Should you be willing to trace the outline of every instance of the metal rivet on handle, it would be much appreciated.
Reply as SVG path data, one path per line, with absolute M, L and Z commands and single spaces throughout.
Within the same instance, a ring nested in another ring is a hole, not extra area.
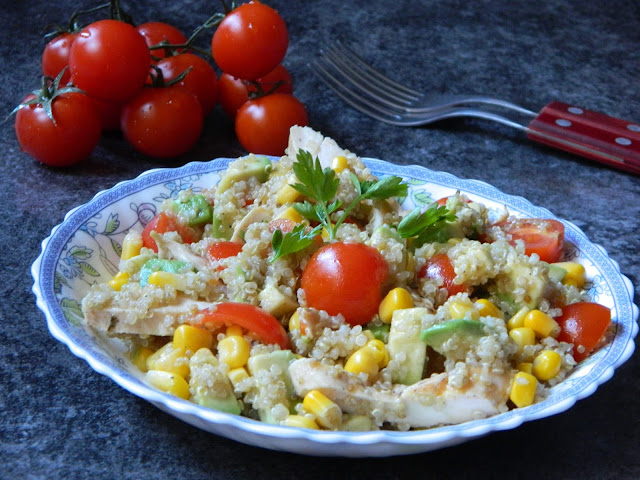
M 562 127 L 568 127 L 572 125 L 572 122 L 568 120 L 564 119 L 558 119 L 554 122 L 558 125 Z
M 578 115 L 583 114 L 584 112 L 581 108 L 575 107 L 569 107 L 568 110 L 571 113 Z
M 632 143 L 630 139 L 623 137 L 619 137 L 615 139 L 615 142 L 620 145 L 627 146 L 631 145 L 631 143 Z
M 636 132 L 640 132 L 640 126 L 638 125 L 633 124 L 629 124 L 628 126 L 627 124 L 627 129 Z

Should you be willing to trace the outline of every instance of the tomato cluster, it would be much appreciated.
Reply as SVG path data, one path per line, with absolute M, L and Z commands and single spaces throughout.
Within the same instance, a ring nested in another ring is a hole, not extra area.
M 122 12 L 118 0 L 110 2 L 111 18 L 96 20 L 81 28 L 75 23 L 47 43 L 42 56 L 42 69 L 45 76 L 42 90 L 28 96 L 16 110 L 15 130 L 21 148 L 42 163 L 54 166 L 69 166 L 86 158 L 97 145 L 103 131 L 121 130 L 125 139 L 139 152 L 154 157 L 173 157 L 189 151 L 199 139 L 207 116 L 218 102 L 234 121 L 238 139 L 246 150 L 256 153 L 282 155 L 287 145 L 289 128 L 294 125 L 306 125 L 308 121 L 304 105 L 292 95 L 291 76 L 282 64 L 288 47 L 288 36 L 285 22 L 276 10 L 255 0 L 231 9 L 223 2 L 225 13 L 215 15 L 188 38 L 174 26 L 161 22 L 148 22 L 136 26 Z M 194 40 L 209 28 L 214 28 L 210 53 L 193 45 Z

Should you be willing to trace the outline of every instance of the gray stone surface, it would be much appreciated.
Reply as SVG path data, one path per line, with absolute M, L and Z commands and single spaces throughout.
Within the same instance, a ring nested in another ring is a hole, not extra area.
M 358 460 L 314 458 L 262 450 L 204 433 L 167 415 L 98 374 L 50 336 L 32 295 L 29 267 L 40 251 L 40 243 L 71 208 L 88 201 L 96 192 L 153 167 L 178 166 L 188 161 L 243 154 L 229 120 L 218 110 L 207 119 L 206 131 L 191 154 L 172 160 L 154 160 L 137 155 L 118 135 L 107 135 L 89 160 L 65 171 L 43 167 L 19 151 L 10 120 L 2 124 L 0 172 L 2 280 L 0 286 L 0 479 L 284 478 L 425 478 L 640 479 L 640 408 L 639 355 L 635 355 L 593 395 L 562 414 L 433 453 L 398 458 Z M 403 164 L 417 164 L 490 183 L 507 193 L 520 195 L 581 227 L 593 241 L 604 246 L 640 292 L 639 238 L 640 178 L 531 143 L 514 130 L 477 120 L 455 120 L 420 128 L 391 127 L 365 117 L 346 106 L 312 75 L 307 64 L 322 46 L 340 38 L 381 69 L 421 90 L 452 93 L 481 93 L 509 99 L 536 110 L 553 98 L 640 122 L 640 28 L 640 5 L 634 1 L 585 2 L 564 0 L 534 1 L 390 1 L 345 2 L 341 0 L 292 1 L 272 0 L 289 25 L 291 42 L 285 63 L 294 76 L 296 95 L 307 105 L 311 125 L 357 153 Z M 64 23 L 75 8 L 91 6 L 86 3 L 30 1 L 4 3 L 0 22 L 1 82 L 0 111 L 4 117 L 39 82 L 40 30 L 50 22 Z M 188 32 L 214 12 L 218 2 L 191 1 L 169 2 L 124 2 L 138 21 L 169 20 Z

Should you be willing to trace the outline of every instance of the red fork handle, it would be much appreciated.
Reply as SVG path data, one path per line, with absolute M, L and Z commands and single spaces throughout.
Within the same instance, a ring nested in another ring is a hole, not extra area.
M 535 141 L 629 172 L 640 174 L 640 123 L 630 122 L 559 102 L 553 101 L 544 107 L 540 113 L 531 121 L 526 130 L 528 138 Z

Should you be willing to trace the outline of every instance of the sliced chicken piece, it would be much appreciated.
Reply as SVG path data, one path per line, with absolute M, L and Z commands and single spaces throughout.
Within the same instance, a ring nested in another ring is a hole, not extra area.
M 234 229 L 234 231 L 230 241 L 235 242 L 243 242 L 244 234 L 249 226 L 254 223 L 267 222 L 272 219 L 272 214 L 264 207 L 257 206 L 251 209 L 237 224 Z
M 83 299 L 82 308 L 86 324 L 94 329 L 108 333 L 165 336 L 172 335 L 176 327 L 201 310 L 212 306 L 209 302 L 196 301 L 184 295 L 179 295 L 174 301 L 165 305 L 141 310 L 135 301 L 118 301 L 115 295 L 105 298 L 106 292 L 93 291 Z
M 489 383 L 484 383 L 480 378 L 479 372 L 474 371 L 469 380 L 461 389 L 451 385 L 448 373 L 436 374 L 411 386 L 395 385 L 390 389 L 384 389 L 378 384 L 368 386 L 339 367 L 325 365 L 311 359 L 300 359 L 290 364 L 289 371 L 296 394 L 302 397 L 308 392 L 315 389 L 319 390 L 336 403 L 347 413 L 354 414 L 372 415 L 379 425 L 385 422 L 405 424 L 413 428 L 425 428 L 449 424 L 456 424 L 475 419 L 497 415 L 506 404 L 510 377 L 509 371 L 494 376 Z
M 289 142 L 287 152 L 289 157 L 295 160 L 297 153 L 300 149 L 306 150 L 311 154 L 313 158 L 318 157 L 319 161 L 323 168 L 331 166 L 332 161 L 335 156 L 346 156 L 348 152 L 340 147 L 334 140 L 319 133 L 308 127 L 293 126 L 290 130 Z
M 203 271 L 208 267 L 208 263 L 206 259 L 196 254 L 189 245 L 171 239 L 170 235 L 164 235 L 153 232 L 150 234 L 156 242 L 158 249 L 158 258 L 170 258 L 190 263 L 199 271 Z

